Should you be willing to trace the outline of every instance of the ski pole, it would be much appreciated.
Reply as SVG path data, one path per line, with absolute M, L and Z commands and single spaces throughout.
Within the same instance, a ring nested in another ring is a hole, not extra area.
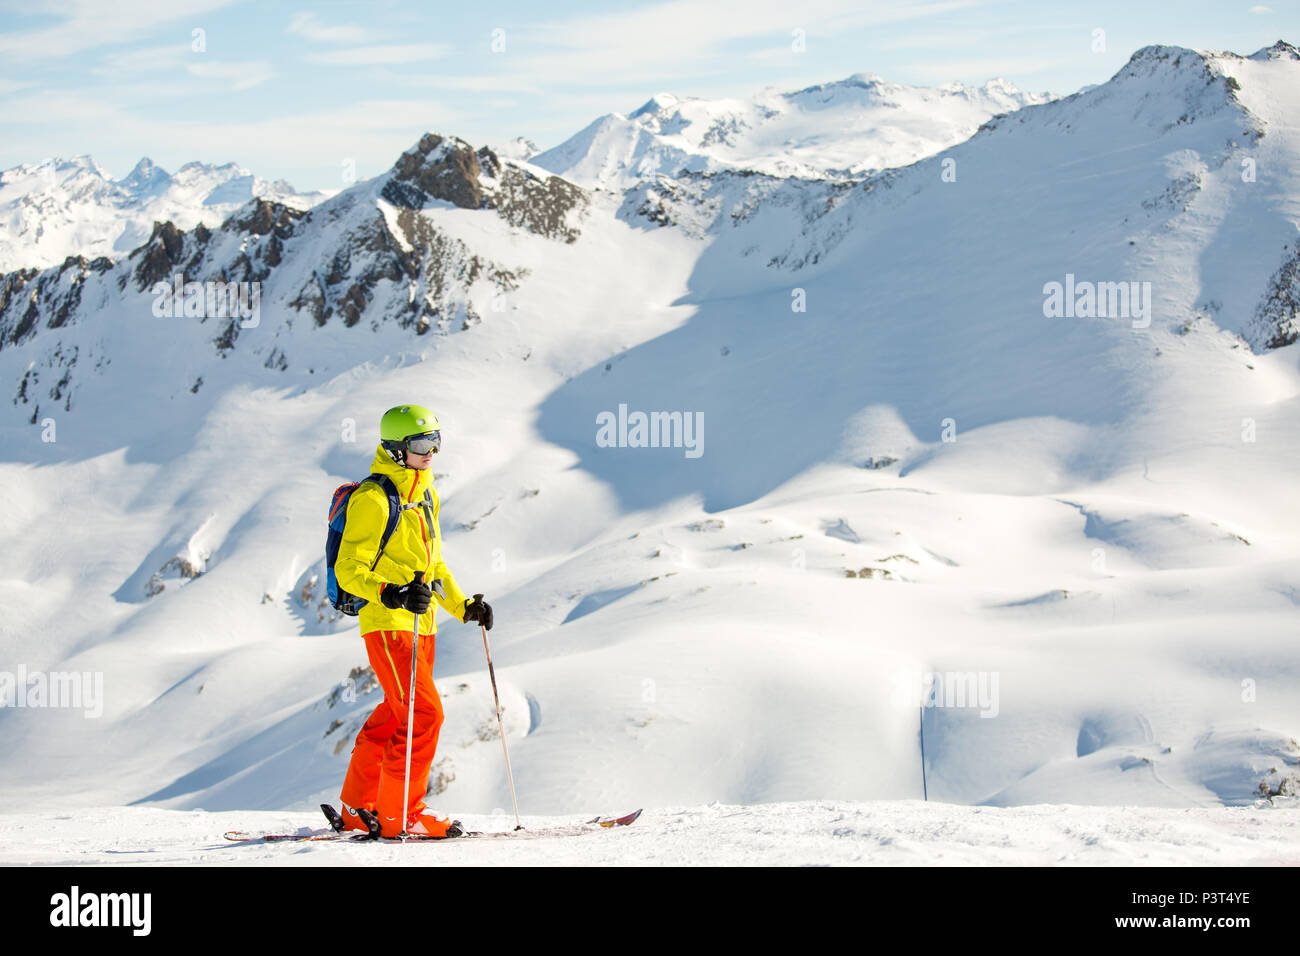
M 486 628 L 481 624 L 484 645 L 494 699 L 499 732 L 502 742 L 508 778 L 516 822 L 516 830 L 524 829 L 520 822 L 516 795 L 501 714 L 501 710 L 494 672 L 494 668 L 488 643 Z
M 402 810 L 403 817 L 402 836 L 407 837 L 411 759 L 413 744 L 413 732 L 414 700 L 419 639 L 419 614 L 414 612 L 414 621 L 409 692 L 407 699 L 408 714 L 403 799 Z M 416 570 L 413 582 L 418 585 L 423 583 L 423 571 Z

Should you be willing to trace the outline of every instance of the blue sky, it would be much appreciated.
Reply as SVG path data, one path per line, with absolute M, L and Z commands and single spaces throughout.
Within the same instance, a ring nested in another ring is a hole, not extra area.
M 526 136 L 543 148 L 555 145 L 603 113 L 631 111 L 657 92 L 702 96 L 746 96 L 768 85 L 785 91 L 866 71 L 909 84 L 980 83 L 998 75 L 1026 89 L 1062 94 L 1108 79 L 1138 47 L 1158 43 L 1250 53 L 1279 39 L 1300 43 L 1300 0 L 1150 2 L 1021 2 L 1017 0 L 926 0 L 880 3 L 835 0 L 538 4 L 499 0 L 491 4 L 326 2 L 310 4 L 216 0 L 125 0 L 34 4 L 0 2 L 0 169 L 53 156 L 91 155 L 114 176 L 123 176 L 143 154 L 170 171 L 190 160 L 239 163 L 268 178 L 285 178 L 300 189 L 343 187 L 345 169 L 364 179 L 382 172 L 426 130 L 455 134 L 477 145 Z M 1094 51 L 1094 30 L 1104 30 L 1104 50 Z

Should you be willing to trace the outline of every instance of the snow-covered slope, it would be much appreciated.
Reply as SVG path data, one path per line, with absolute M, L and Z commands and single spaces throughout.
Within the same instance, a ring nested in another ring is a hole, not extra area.
M 954 866 L 1294 866 L 1300 863 L 1300 814 L 1247 808 L 1161 809 L 1051 805 L 1011 808 L 965 807 L 916 800 L 861 803 L 811 802 L 749 806 L 714 804 L 647 811 L 633 827 L 551 838 L 539 832 L 548 826 L 573 824 L 574 818 L 523 816 L 523 833 L 510 839 L 488 838 L 405 846 L 382 843 L 294 842 L 234 844 L 220 838 L 227 829 L 297 832 L 324 827 L 324 818 L 318 813 L 180 811 L 111 807 L 72 816 L 50 812 L 0 815 L 0 865 L 167 866 L 429 866 L 434 855 L 438 866 L 823 866 L 827 865 Z M 488 832 L 513 831 L 514 816 L 499 813 L 465 816 L 464 825 Z
M 628 115 L 606 114 L 560 145 L 530 157 L 530 161 L 584 186 L 620 189 L 661 174 L 673 177 L 681 171 L 754 170 L 774 175 L 809 178 L 848 177 L 904 165 L 966 139 L 991 116 L 1049 100 L 1049 94 L 1025 93 L 1000 78 L 975 88 L 958 83 L 936 88 L 913 87 L 861 72 L 842 80 L 785 93 L 769 88 L 748 99 L 709 99 L 659 94 Z
M 445 426 L 437 468 L 448 563 L 468 591 L 486 591 L 498 614 L 492 640 L 522 811 L 530 815 L 788 801 L 934 800 L 1002 807 L 1042 803 L 1277 810 L 1261 797 L 1300 785 L 1298 619 L 1300 348 L 1294 341 L 1300 138 L 1288 122 L 1300 61 L 1285 44 L 1251 58 L 1152 46 L 1097 89 L 996 118 L 964 144 L 857 183 L 714 171 L 599 193 L 449 137 L 425 136 L 387 172 L 303 212 L 253 201 L 218 229 L 159 229 L 131 257 L 0 278 L 0 378 L 16 384 L 0 423 L 0 543 L 7 556 L 0 639 L 11 668 L 103 674 L 102 715 L 71 708 L 0 709 L 0 761 L 11 806 L 138 804 L 185 809 L 306 809 L 336 796 L 354 734 L 379 697 L 352 622 L 332 620 L 320 601 L 322 522 L 331 489 L 368 468 L 379 414 L 401 400 L 431 404 Z M 468 816 L 510 806 L 478 631 L 442 617 L 435 670 L 448 715 L 433 776 L 434 806 Z M 155 286 L 176 273 L 261 283 L 259 320 L 155 315 Z M 1132 315 L 1047 316 L 1045 286 L 1068 281 L 1140 284 Z M 599 441 L 602 416 L 676 411 L 693 439 L 662 448 Z
M 89 155 L 68 159 L 50 159 L 0 172 L 0 273 L 23 267 L 50 267 L 72 256 L 118 258 L 147 240 L 154 222 L 170 221 L 187 230 L 202 222 L 212 229 L 255 196 L 300 209 L 308 208 L 328 195 L 322 192 L 300 193 L 283 181 L 265 181 L 233 163 L 217 166 L 193 162 L 170 174 L 143 157 L 126 177 L 114 180 Z

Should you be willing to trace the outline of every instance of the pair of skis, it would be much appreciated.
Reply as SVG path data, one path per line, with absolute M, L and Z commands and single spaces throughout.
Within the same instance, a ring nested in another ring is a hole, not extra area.
M 306 828 L 290 833 L 269 831 L 227 831 L 224 835 L 225 839 L 239 843 L 312 842 L 332 841 L 401 843 L 408 842 L 441 842 L 448 839 L 473 838 L 539 838 L 576 835 L 631 824 L 640 816 L 641 809 L 619 817 L 597 817 L 583 823 L 546 827 L 530 830 L 521 828 L 513 831 L 461 831 L 456 836 L 438 837 L 415 835 L 393 838 L 380 837 L 378 820 L 373 814 L 363 810 L 359 811 L 370 832 L 346 832 L 342 818 L 328 803 L 320 807 L 330 823 L 330 829 L 313 830 Z

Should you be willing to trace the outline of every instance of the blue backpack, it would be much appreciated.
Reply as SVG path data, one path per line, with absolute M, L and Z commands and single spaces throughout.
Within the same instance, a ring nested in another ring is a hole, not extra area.
M 334 567 L 345 527 L 348 503 L 353 492 L 365 481 L 374 482 L 383 488 L 388 498 L 389 515 L 371 571 L 376 565 L 394 530 L 403 507 L 396 487 L 388 477 L 381 474 L 371 474 L 367 478 L 339 486 L 334 492 L 329 517 L 325 552 L 327 585 L 327 595 L 333 607 L 347 616 L 355 616 L 368 601 L 350 593 L 339 586 Z

